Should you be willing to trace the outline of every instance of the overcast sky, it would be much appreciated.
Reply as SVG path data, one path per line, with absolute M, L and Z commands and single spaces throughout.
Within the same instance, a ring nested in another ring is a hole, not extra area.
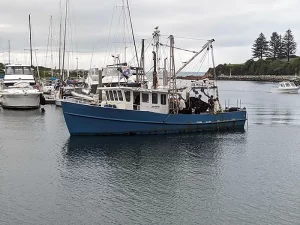
M 172 34 L 179 37 L 186 37 L 200 39 L 215 39 L 215 58 L 216 64 L 225 63 L 242 63 L 251 57 L 251 46 L 261 31 L 269 38 L 273 30 L 283 35 L 286 30 L 290 28 L 295 36 L 296 41 L 300 40 L 299 22 L 300 16 L 298 12 L 300 8 L 300 0 L 294 0 L 187 0 L 183 1 L 177 0 L 129 0 L 133 24 L 138 45 L 142 38 L 150 39 L 154 27 L 159 26 L 162 34 L 167 35 Z M 38 64 L 45 65 L 46 53 L 50 16 L 53 15 L 53 49 L 57 51 L 58 45 L 59 17 L 59 0 L 28 0 L 24 1 L 14 0 L 1 0 L 0 15 L 0 61 L 8 62 L 8 39 L 11 43 L 11 61 L 18 63 L 29 63 L 29 55 L 27 50 L 28 46 L 28 13 L 32 15 L 33 44 L 37 51 Z M 70 63 L 72 68 L 76 68 L 76 60 L 78 56 L 79 68 L 89 68 L 90 64 L 97 67 L 104 65 L 109 35 L 115 37 L 116 29 L 120 30 L 119 17 L 121 9 L 122 0 L 70 0 L 69 11 L 67 49 L 71 50 Z M 176 46 L 198 51 L 205 42 L 175 38 Z M 185 61 L 191 56 L 183 52 L 177 61 Z M 200 70 L 205 71 L 209 65 L 205 63 Z M 50 57 L 48 52 L 47 66 L 50 66 Z M 54 53 L 55 65 L 57 65 L 57 53 Z M 112 23 L 115 28 L 110 29 Z M 95 53 L 92 59 L 93 48 Z M 125 52 L 120 50 L 120 55 Z

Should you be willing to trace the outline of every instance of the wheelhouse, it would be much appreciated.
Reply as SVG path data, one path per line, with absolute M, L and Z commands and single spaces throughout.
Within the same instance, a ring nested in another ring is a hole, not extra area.
M 293 88 L 297 86 L 293 83 L 295 82 L 284 81 L 286 82 L 280 82 L 279 85 L 280 88 Z
M 151 90 L 143 88 L 118 87 L 117 87 L 103 87 L 98 89 L 103 92 L 104 96 L 101 106 L 105 107 L 112 107 L 129 110 L 148 111 L 160 113 L 169 113 L 168 92 L 167 90 L 159 89 Z
M 8 65 L 6 66 L 5 67 L 5 75 L 33 75 L 33 72 L 30 66 L 16 65 Z
M 33 74 L 33 70 L 30 66 L 26 65 L 20 65 L 16 64 L 14 65 L 6 65 L 5 67 L 5 71 L 4 82 L 5 86 L 10 86 L 20 81 L 28 82 L 31 85 L 35 85 L 36 83 Z

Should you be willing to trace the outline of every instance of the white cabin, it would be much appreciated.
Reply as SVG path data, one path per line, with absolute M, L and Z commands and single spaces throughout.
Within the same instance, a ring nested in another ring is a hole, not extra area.
M 26 65 L 16 64 L 5 65 L 5 71 L 4 82 L 3 82 L 5 86 L 10 86 L 16 83 L 21 81 L 23 82 L 27 82 L 31 85 L 32 85 L 36 84 L 33 73 L 33 71 L 30 66 Z
M 102 87 L 98 89 L 103 91 L 107 99 L 103 99 L 101 106 L 106 107 L 106 106 L 115 107 L 121 109 L 132 110 L 147 111 L 159 113 L 165 113 L 165 114 L 169 113 L 168 90 L 164 89 L 147 89 L 143 88 L 123 87 Z

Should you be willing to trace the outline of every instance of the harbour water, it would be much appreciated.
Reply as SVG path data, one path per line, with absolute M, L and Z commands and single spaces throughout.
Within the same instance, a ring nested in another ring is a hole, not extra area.
M 230 99 L 230 106 L 237 106 L 237 99 L 242 99 L 242 105 L 248 109 L 249 123 L 244 132 L 232 132 L 116 137 L 70 137 L 65 124 L 61 109 L 50 105 L 46 105 L 46 114 L 41 114 L 40 110 L 26 111 L 0 110 L 0 224 L 147 224 L 299 224 L 300 218 L 300 140 L 299 136 L 300 124 L 300 94 L 288 94 L 270 93 L 274 84 L 268 83 L 219 81 L 221 104 Z

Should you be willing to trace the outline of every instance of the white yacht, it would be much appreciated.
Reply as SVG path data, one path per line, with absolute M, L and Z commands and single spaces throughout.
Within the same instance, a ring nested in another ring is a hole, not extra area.
M 41 93 L 36 86 L 36 84 L 31 67 L 26 65 L 16 64 L 14 65 L 6 65 L 5 70 L 5 74 L 3 83 L 4 87 L 2 91 L 2 100 L 1 100 L 3 108 L 22 109 L 32 109 L 40 107 L 40 97 Z
M 296 86 L 294 82 L 288 81 L 282 81 L 284 82 L 280 82 L 278 87 L 277 90 L 278 92 L 287 93 L 298 93 L 298 91 L 300 88 L 300 86 Z

